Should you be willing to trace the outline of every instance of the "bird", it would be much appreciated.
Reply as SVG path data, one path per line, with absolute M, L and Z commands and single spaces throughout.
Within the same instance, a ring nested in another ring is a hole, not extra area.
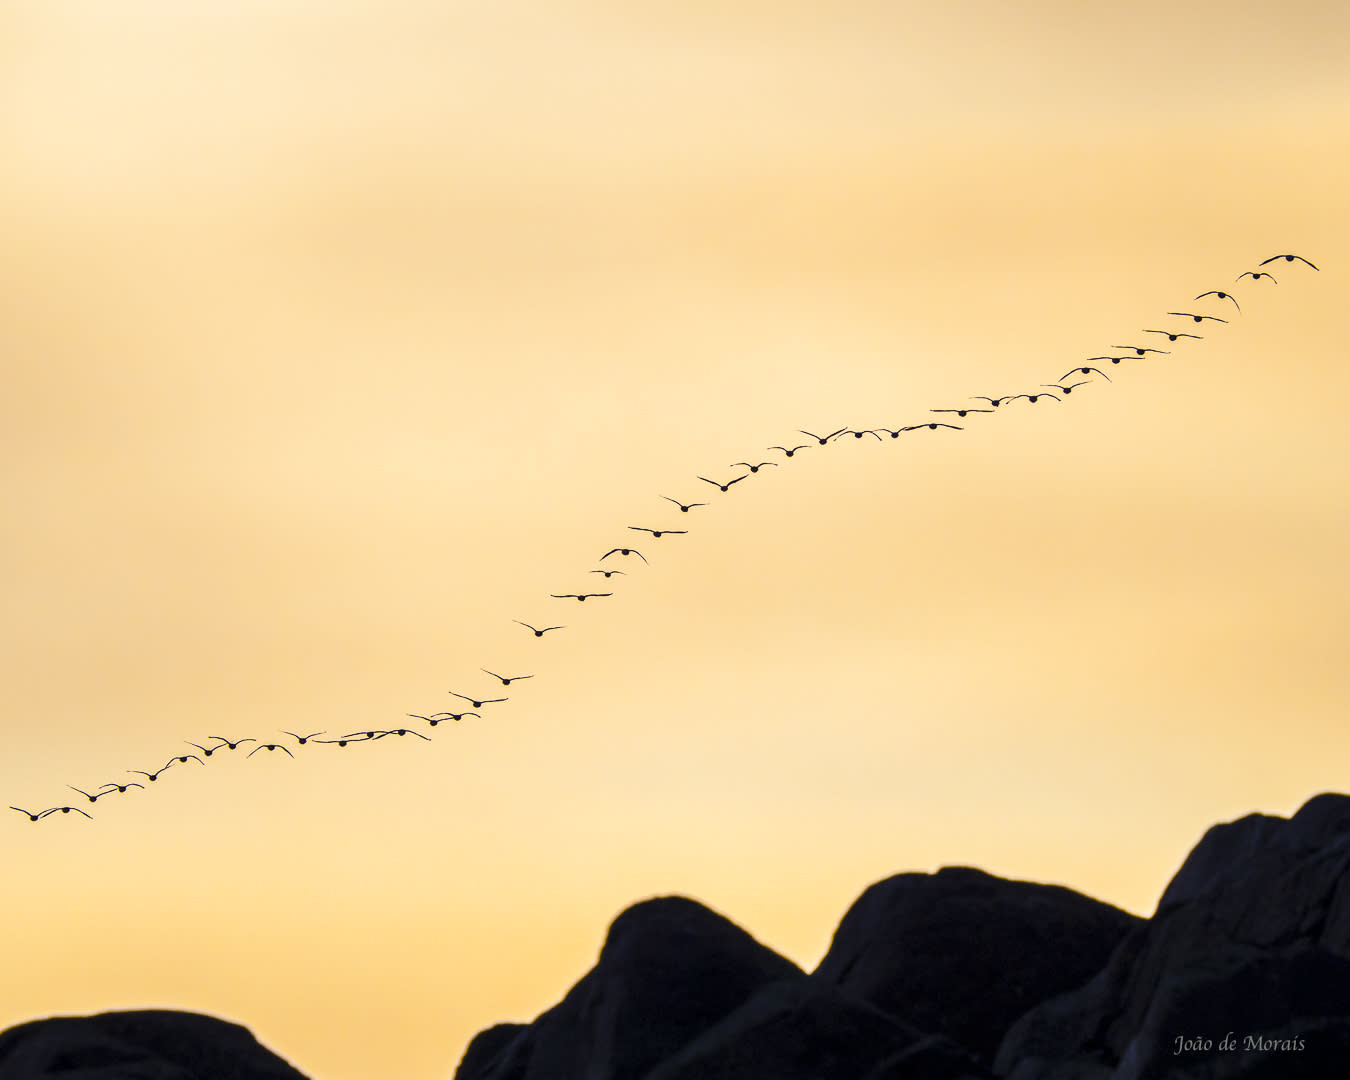
M 984 400 L 989 402 L 995 409 L 1001 405 L 1005 401 L 1010 399 L 1006 396 L 996 398 L 985 395 L 972 395 L 971 400 Z
M 114 789 L 120 793 L 125 793 L 131 787 L 136 787 L 144 790 L 144 785 L 138 782 L 130 782 L 125 784 L 109 783 L 101 786 L 108 788 Z M 102 792 L 99 794 L 111 794 L 111 791 Z
M 970 413 L 992 413 L 994 409 L 965 408 L 967 409 L 930 409 L 930 411 L 937 413 L 954 413 L 963 418 Z
M 280 749 L 290 756 L 295 757 L 292 753 L 285 745 L 277 743 L 270 743 L 266 744 L 261 744 L 249 752 L 248 756 L 252 756 L 256 753 L 265 750 L 271 751 Z
M 92 795 L 89 793 L 72 785 L 66 785 L 71 789 L 85 796 L 89 802 L 94 803 L 103 795 L 109 794 L 112 792 L 105 791 L 101 791 L 97 794 Z
M 802 429 L 798 429 L 800 433 L 805 434 L 817 440 L 818 444 L 823 446 L 827 444 L 829 440 L 840 434 L 847 429 L 842 428 L 825 436 L 821 436 Z
M 83 810 L 76 807 L 68 806 L 62 806 L 46 809 L 37 816 L 41 818 L 59 811 L 65 815 L 72 811 L 79 813 L 92 820 L 92 816 Z
M 155 782 L 162 773 L 175 762 L 171 759 L 166 765 L 153 773 L 148 772 L 141 770 L 126 770 L 129 772 L 146 776 L 151 782 Z
M 492 699 L 476 700 L 468 696 L 452 691 L 448 692 L 467 701 L 470 701 L 474 708 L 478 709 L 489 703 L 503 702 L 509 700 L 509 698 Z
M 608 597 L 613 595 L 613 593 L 588 593 L 586 594 L 549 594 L 555 598 L 574 598 L 581 602 L 590 597 Z
M 479 669 L 500 680 L 503 686 L 509 686 L 511 682 L 534 677 L 533 675 L 529 675 L 506 677 L 486 669 Z
M 868 429 L 855 430 L 851 429 L 845 429 L 840 435 L 852 434 L 856 439 L 860 439 L 864 434 L 871 434 L 881 442 L 881 437 L 876 430 Z M 888 429 L 880 429 L 883 430 L 890 430 Z
M 809 448 L 809 444 L 802 444 L 789 448 L 782 446 L 775 446 L 765 447 L 768 449 L 778 449 L 783 451 L 786 457 L 790 458 L 794 456 L 796 452 L 802 449 Z
M 724 484 L 718 481 L 713 480 L 700 476 L 698 478 L 716 486 L 723 492 L 727 492 L 732 485 L 746 478 L 750 474 L 744 474 Z
M 1125 358 L 1106 355 L 1101 355 L 1085 358 L 1084 363 L 1090 364 L 1094 361 L 1108 360 L 1114 363 L 1118 363 Z M 1117 348 L 1121 347 L 1130 348 L 1134 346 L 1117 346 Z
M 1027 398 L 1033 404 L 1037 403 L 1038 399 L 1043 397 L 1057 402 L 1061 400 L 1053 395 L 1045 394 L 1024 394 L 1012 395 L 1005 399 L 1009 401 L 1021 398 Z
M 1073 389 L 1079 386 L 1089 384 L 1091 380 L 1083 380 L 1066 386 L 1058 383 L 1054 384 L 1040 384 L 1043 386 L 1051 388 L 1056 388 L 1062 391 L 1066 396 L 1071 393 Z
M 742 461 L 733 463 L 727 467 L 734 467 L 743 465 L 749 469 L 751 473 L 757 473 L 761 467 L 770 465 L 778 468 L 778 463 L 770 461 L 763 461 L 757 464 L 753 464 Z
M 39 820 L 46 812 L 46 811 L 35 814 L 31 812 L 12 805 L 9 808 L 17 811 L 28 816 L 29 820 L 35 822 Z
M 189 740 L 183 740 L 202 751 L 203 757 L 209 757 L 218 750 L 223 749 L 223 746 L 219 745 L 211 748 L 207 748 Z
M 170 761 L 176 761 L 180 763 L 186 763 L 187 760 L 192 759 L 197 760 L 204 765 L 204 761 L 196 754 L 186 754 L 177 756 Z
M 1175 342 L 1180 338 L 1187 338 L 1199 340 L 1203 340 L 1202 336 L 1187 333 L 1173 332 L 1166 330 L 1152 329 L 1148 329 L 1141 332 L 1159 334 L 1167 337 L 1169 341 Z
M 919 424 L 906 426 L 900 430 L 905 431 L 919 430 L 925 428 L 932 430 L 936 430 L 940 427 L 955 430 L 964 430 L 962 427 L 945 423 L 933 422 Z
M 320 731 L 302 736 L 296 733 L 288 731 L 283 729 L 282 733 L 290 735 L 297 739 L 298 745 L 306 745 L 309 740 L 313 739 L 318 735 L 326 733 L 325 731 Z
M 459 713 L 447 712 L 433 714 L 432 716 L 424 716 L 420 714 L 404 714 L 412 717 L 426 720 L 431 727 L 435 727 L 441 722 L 447 719 L 452 719 L 457 722 L 463 717 L 467 715 L 471 715 L 481 718 L 481 714 L 469 711 Z
M 593 569 L 588 572 L 599 573 L 605 576 L 607 579 L 615 575 L 626 575 L 624 571 L 618 570 Z
M 1108 381 L 1113 381 L 1106 374 L 1096 367 L 1088 366 L 1081 366 L 1072 369 L 1064 374 L 1061 378 L 1067 378 L 1074 373 L 1087 374 L 1095 372 L 1100 375 Z
M 1251 276 L 1254 281 L 1258 281 L 1265 277 L 1269 279 L 1275 284 L 1279 283 L 1269 272 L 1251 271 L 1247 271 L 1240 275 L 1234 280 L 1239 282 L 1245 277 Z
M 703 507 L 711 504 L 701 503 L 684 504 L 677 500 L 663 495 L 662 498 L 675 503 L 679 508 L 681 512 L 686 513 L 691 509 L 697 507 Z
M 645 557 L 641 552 L 634 548 L 624 547 L 617 547 L 607 552 L 601 556 L 599 561 L 617 553 L 625 556 L 636 555 L 646 563 L 647 561 Z
M 254 738 L 246 738 L 235 741 L 232 741 L 220 736 L 210 735 L 209 737 L 220 740 L 228 749 L 233 750 L 244 742 L 253 741 L 258 741 Z M 216 751 L 221 747 L 215 747 Z
M 403 728 L 400 728 L 382 732 L 374 737 L 378 739 L 390 735 L 400 736 L 413 735 L 422 738 L 427 741 L 433 741 L 426 736 L 416 730 Z
M 1240 312 L 1240 306 L 1234 297 L 1230 294 L 1223 291 L 1215 290 L 1210 290 L 1197 296 L 1193 299 L 1201 299 L 1212 294 L 1219 299 L 1227 299 L 1234 303 L 1236 309 Z
M 904 432 L 912 428 L 902 427 L 899 429 L 891 429 L 883 428 L 877 429 L 877 431 L 889 434 L 892 439 L 898 438 L 899 435 Z M 881 438 L 879 434 L 877 438 Z
M 628 526 L 629 529 L 635 531 L 644 531 L 652 534 L 655 538 L 659 538 L 663 535 L 668 533 L 673 534 L 687 534 L 689 530 L 674 530 L 670 529 L 658 530 L 645 527 Z
M 370 741 L 366 738 L 356 739 L 347 736 L 346 738 L 330 740 L 320 740 L 316 739 L 315 742 L 323 744 L 335 744 L 341 747 L 346 747 L 350 741 Z
M 372 741 L 390 733 L 388 730 L 378 729 L 371 729 L 373 730 L 361 731 L 347 734 L 344 738 L 350 740 L 360 737 L 360 741 Z
M 542 637 L 545 633 L 551 630 L 566 628 L 565 626 L 551 626 L 543 628 L 537 628 L 527 623 L 517 620 L 511 620 L 530 630 L 538 638 Z
M 1176 316 L 1192 318 L 1194 322 L 1199 323 L 1206 320 L 1215 321 L 1226 324 L 1229 320 L 1213 316 L 1190 313 L 1185 312 L 1169 311 L 1167 314 Z
M 1151 352 L 1170 356 L 1170 352 L 1161 350 L 1133 345 L 1114 345 L 1113 348 L 1123 348 L 1133 350 L 1139 357 Z M 1119 363 L 1119 359 L 1115 358 L 1111 358 L 1113 363 Z
M 1278 255 L 1265 260 L 1258 264 L 1261 266 L 1283 259 L 1287 262 L 1292 262 L 1296 260 L 1301 261 L 1315 270 L 1320 269 L 1303 257 L 1291 254 Z

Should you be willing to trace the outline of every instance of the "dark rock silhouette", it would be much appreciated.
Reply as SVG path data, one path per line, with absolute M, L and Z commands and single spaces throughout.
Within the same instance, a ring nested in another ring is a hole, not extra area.
M 1258 813 L 1209 829 L 1166 888 L 1153 918 L 1145 920 L 1060 886 L 1010 881 L 967 867 L 897 875 L 867 888 L 843 917 L 826 956 L 810 977 L 692 899 L 667 898 L 636 905 L 616 919 L 598 963 L 559 1004 L 528 1025 L 497 1025 L 472 1040 L 455 1080 L 1004 1080 L 1323 1080 L 1350 1072 L 1350 795 L 1324 794 L 1311 799 L 1290 819 Z
M 997 1054 L 996 1071 L 1015 1080 L 1066 1080 L 1097 1076 L 1120 1080 L 1180 1077 L 1213 1080 L 1336 1076 L 1344 1074 L 1350 1055 L 1350 795 L 1324 794 L 1311 799 L 1290 819 L 1254 814 L 1209 830 L 1168 885 L 1154 916 L 1127 936 L 1104 969 L 1085 986 L 1041 1005 L 1012 1025 Z
M 201 1014 L 167 1010 L 143 1010 L 104 1013 L 85 1017 L 58 1017 L 24 1023 L 0 1033 L 0 1080 L 123 1080 L 302 1080 L 306 1077 L 257 1041 L 246 1027 Z
M 728 920 L 686 897 L 664 897 L 639 903 L 620 914 L 612 924 L 596 964 L 559 1003 L 509 1039 L 497 1034 L 486 1047 L 480 1034 L 455 1075 L 458 1080 L 579 1080 L 639 1078 L 734 1010 L 763 985 L 783 978 L 806 977 L 796 965 L 766 948 Z
M 740 1007 L 646 1075 L 643 1080 L 756 1080 L 771 1076 L 777 1080 L 818 1080 L 822 1077 L 860 1077 L 885 1060 L 917 1045 L 923 1036 L 870 1005 L 850 997 L 822 980 L 805 977 L 766 984 Z
M 1033 1006 L 1054 995 L 1078 987 L 1100 969 L 1127 932 L 1144 920 L 1060 886 L 1005 880 L 972 868 L 950 867 L 933 874 L 904 873 L 870 886 L 846 913 L 815 975 L 923 1031 L 946 1036 L 989 1062 L 1009 1025 Z

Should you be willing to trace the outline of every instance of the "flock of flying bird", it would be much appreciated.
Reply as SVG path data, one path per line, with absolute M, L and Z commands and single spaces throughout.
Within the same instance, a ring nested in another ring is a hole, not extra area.
M 1043 399 L 1059 402 L 1080 387 L 1092 384 L 1096 379 L 1067 380 L 1079 375 L 1111 379 L 1097 364 L 1119 365 L 1125 360 L 1153 354 L 1169 355 L 1168 351 L 1141 344 L 1117 344 L 1112 353 L 1090 356 L 1071 368 L 1054 383 L 1041 384 L 1031 391 L 1001 396 L 975 395 L 970 398 L 984 405 L 931 409 L 931 413 L 964 418 L 972 414 L 992 413 L 1011 402 L 1025 399 L 1033 405 Z M 198 752 L 177 754 L 153 771 L 127 770 L 129 774 L 144 777 L 144 781 L 105 782 L 92 792 L 68 784 L 91 805 L 108 796 L 125 794 L 132 788 L 145 789 L 171 767 L 194 761 L 201 765 L 218 752 L 236 752 L 247 743 L 257 743 L 245 755 L 279 751 L 294 758 L 290 745 L 279 742 L 259 742 L 255 737 L 233 739 L 209 734 L 212 746 L 184 740 Z M 943 421 L 928 420 L 895 428 L 857 429 L 842 427 L 825 435 L 799 429 L 811 442 L 766 447 L 790 459 L 802 451 L 851 436 L 858 440 L 869 434 L 877 440 L 926 429 L 964 430 L 961 426 Z M 302 734 L 288 731 L 279 732 L 294 739 L 296 748 L 317 744 L 341 746 L 409 735 L 429 741 L 429 737 L 410 727 L 352 732 L 339 737 L 319 738 L 325 731 Z M 473 707 L 462 711 L 440 711 L 427 714 L 405 714 L 433 728 L 446 721 L 459 721 L 468 716 L 481 717 L 480 709 L 510 700 L 506 697 L 476 697 L 453 690 L 448 693 Z M 696 478 L 726 494 L 734 486 L 767 467 L 779 467 L 779 460 L 733 462 L 728 468 L 744 467 L 749 471 L 725 481 L 702 476 Z M 55 814 L 77 813 L 92 819 L 92 815 L 76 805 L 59 805 L 34 812 L 17 806 L 8 807 L 34 823 Z M 613 547 L 597 558 L 598 563 L 615 556 L 649 561 L 644 553 L 632 545 Z M 1219 316 L 1175 310 L 1167 315 L 1188 320 L 1192 326 L 1229 321 Z M 1185 339 L 1201 339 L 1202 335 L 1165 328 L 1149 328 L 1140 332 L 1165 337 L 1170 344 Z M 1236 297 L 1224 290 L 1208 290 L 1194 298 L 1228 302 L 1236 312 L 1242 312 Z M 628 526 L 629 530 L 648 534 L 655 540 L 663 536 L 688 534 L 686 529 Z M 614 596 L 610 591 L 550 594 L 552 598 L 583 601 Z M 520 620 L 511 620 L 538 638 L 567 627 L 562 624 L 539 626 Z M 533 678 L 533 674 L 503 675 L 485 668 L 480 669 L 506 688 L 515 682 Z M 1261 261 L 1260 268 L 1276 262 L 1301 262 L 1316 271 L 1320 268 L 1301 256 L 1286 253 Z M 1235 280 L 1278 283 L 1271 273 L 1259 269 L 1244 272 Z M 684 514 L 712 504 L 705 502 L 687 502 L 662 494 Z M 609 580 L 626 572 L 611 565 L 588 571 Z

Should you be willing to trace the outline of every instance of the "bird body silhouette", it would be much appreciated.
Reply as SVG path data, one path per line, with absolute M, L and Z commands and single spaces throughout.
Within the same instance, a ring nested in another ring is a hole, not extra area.
M 1319 268 L 1306 259 L 1300 256 L 1291 254 L 1279 255 L 1266 259 L 1257 265 L 1264 266 L 1270 263 L 1282 259 L 1289 263 L 1297 260 L 1302 262 L 1317 271 Z
M 610 550 L 600 557 L 600 561 L 615 554 L 620 554 L 625 556 L 634 555 L 642 559 L 645 563 L 648 561 L 642 553 L 635 548 L 623 547 L 617 547 Z
M 537 628 L 527 623 L 517 620 L 511 620 L 530 630 L 538 638 L 543 636 L 546 632 L 567 627 L 564 626 L 551 626 L 543 628 Z
M 698 507 L 703 507 L 711 504 L 699 503 L 684 504 L 677 500 L 663 495 L 662 498 L 674 503 L 679 507 L 680 511 L 686 513 L 693 508 Z

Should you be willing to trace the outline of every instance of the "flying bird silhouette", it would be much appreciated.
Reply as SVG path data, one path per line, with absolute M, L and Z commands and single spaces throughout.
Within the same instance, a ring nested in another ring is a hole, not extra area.
M 40 818 L 58 812 L 66 814 L 72 811 L 79 813 L 92 820 L 92 816 L 78 807 L 68 806 L 62 806 L 46 809 L 37 816 Z
M 1066 396 L 1071 393 L 1073 389 L 1079 386 L 1090 384 L 1091 380 L 1084 380 L 1067 385 L 1055 384 L 1040 384 L 1044 387 L 1055 388 L 1061 390 Z
M 27 816 L 29 820 L 35 822 L 39 820 L 47 811 L 36 813 L 34 813 L 12 805 L 9 808 L 17 811 Z
M 1236 309 L 1240 312 L 1240 306 L 1234 297 L 1230 294 L 1226 292 L 1217 290 L 1211 290 L 1198 295 L 1195 299 L 1201 299 L 1212 294 L 1219 299 L 1226 299 L 1233 303 Z
M 662 498 L 674 503 L 680 508 L 681 512 L 687 513 L 691 509 L 695 507 L 701 507 L 710 505 L 711 504 L 700 503 L 684 504 L 677 500 L 663 495 Z
M 1247 271 L 1240 275 L 1234 280 L 1239 282 L 1245 277 L 1251 276 L 1254 281 L 1258 281 L 1264 278 L 1270 279 L 1275 284 L 1279 283 L 1269 272 L 1251 271 Z
M 503 686 L 509 686 L 511 682 L 534 677 L 533 675 L 529 675 L 506 677 L 486 669 L 480 669 L 496 678 L 501 682 Z
M 617 553 L 625 556 L 636 555 L 646 563 L 647 561 L 644 555 L 636 549 L 627 547 L 617 547 L 603 554 L 598 561 L 602 561 L 606 558 Z
M 999 407 L 1005 400 L 1010 400 L 1010 396 L 1005 396 L 996 398 L 985 395 L 972 395 L 971 400 L 986 400 L 995 409 Z
M 96 802 L 99 797 L 112 793 L 108 791 L 101 791 L 97 794 L 93 795 L 72 785 L 66 785 L 71 789 L 83 795 L 92 803 Z
M 1148 353 L 1157 353 L 1161 355 L 1170 355 L 1170 352 L 1147 347 L 1141 347 L 1134 345 L 1114 345 L 1113 348 L 1124 348 L 1133 350 L 1138 356 L 1142 356 Z M 1111 358 L 1113 363 L 1118 363 L 1119 359 L 1115 358 Z
M 101 786 L 114 789 L 120 793 L 125 793 L 131 787 L 136 787 L 145 790 L 144 785 L 138 782 L 129 782 L 125 784 L 109 783 Z M 100 794 L 111 794 L 112 791 L 100 792 Z
M 481 718 L 481 714 L 470 711 L 460 713 L 446 712 L 433 714 L 432 716 L 426 716 L 419 714 L 404 714 L 412 717 L 426 720 L 431 727 L 435 727 L 441 722 L 451 719 L 457 722 L 467 715 L 472 715 Z
M 508 698 L 476 700 L 468 696 L 452 691 L 448 691 L 452 696 L 456 696 L 470 702 L 475 709 L 482 708 L 485 704 L 490 703 L 504 702 L 510 699 Z
M 881 437 L 876 430 L 868 429 L 852 430 L 854 429 L 846 429 L 840 433 L 841 436 L 851 434 L 857 439 L 861 439 L 864 434 L 871 434 L 881 442 Z M 880 429 L 883 430 L 890 430 L 888 429 Z
M 669 529 L 659 530 L 643 527 L 628 526 L 629 529 L 635 531 L 644 531 L 652 534 L 656 539 L 667 533 L 676 534 L 687 534 L 689 530 L 673 530 Z
M 1166 336 L 1168 340 L 1174 342 L 1181 338 L 1186 338 L 1199 340 L 1203 340 L 1203 336 L 1194 334 L 1155 329 L 1148 329 L 1141 332 L 1158 334 Z
M 306 745 L 309 740 L 313 739 L 318 735 L 326 733 L 325 731 L 319 731 L 302 736 L 296 733 L 283 729 L 282 733 L 289 735 L 297 739 L 299 745 Z
M 713 480 L 700 476 L 698 478 L 717 487 L 723 492 L 727 492 L 732 485 L 746 478 L 750 474 L 744 474 L 724 484 L 718 481 Z
M 155 782 L 162 773 L 168 769 L 175 762 L 173 758 L 166 765 L 153 773 L 148 772 L 141 770 L 126 770 L 129 772 L 146 776 L 151 782 Z
M 413 729 L 399 728 L 381 732 L 375 736 L 376 739 L 391 735 L 398 736 L 414 735 L 427 741 L 433 741 L 429 737 Z
M 511 620 L 530 630 L 538 638 L 543 636 L 546 632 L 567 627 L 564 626 L 551 626 L 543 628 L 537 628 L 527 623 L 517 620 Z
M 1226 324 L 1228 320 L 1218 317 L 1184 312 L 1170 311 L 1166 313 L 1175 316 L 1188 317 L 1198 324 L 1204 321 L 1215 321 Z
M 1058 402 L 1060 399 L 1052 395 L 1040 393 L 1034 394 L 1022 393 L 1024 394 L 1012 395 L 1005 400 L 1009 401 L 1021 398 L 1027 398 L 1032 404 L 1036 404 L 1039 398 L 1046 398 Z
M 608 597 L 613 595 L 613 593 L 589 593 L 585 594 L 550 594 L 551 597 L 558 598 L 574 598 L 581 602 L 590 597 Z
M 928 422 L 920 424 L 907 426 L 901 429 L 903 431 L 919 430 L 925 428 L 935 430 L 941 427 L 954 430 L 964 430 L 962 427 L 945 423 L 935 422 Z M 1022 397 L 1027 395 L 1018 395 Z
M 802 444 L 789 448 L 782 446 L 771 446 L 766 449 L 778 449 L 783 451 L 788 458 L 793 457 L 798 450 L 808 448 L 810 444 Z
M 970 413 L 993 413 L 994 409 L 967 408 L 965 409 L 930 409 L 930 411 L 937 413 L 954 413 L 963 418 Z
M 816 439 L 819 445 L 825 445 L 833 438 L 844 432 L 846 428 L 842 428 L 825 436 L 821 436 L 802 429 L 798 429 L 800 433 L 805 434 L 812 438 Z
M 315 739 L 314 742 L 322 744 L 335 744 L 341 747 L 346 747 L 349 742 L 360 741 L 370 741 L 365 737 L 358 739 L 350 737 L 340 739 L 326 740 Z
M 246 738 L 234 741 L 229 740 L 223 737 L 214 735 L 210 735 L 211 738 L 220 740 L 227 748 L 233 751 L 240 745 L 245 742 L 252 741 L 257 742 L 256 738 Z M 221 747 L 214 747 L 215 751 L 221 749 Z
M 743 465 L 749 469 L 751 473 L 757 473 L 759 469 L 765 466 L 771 466 L 778 467 L 778 463 L 770 461 L 763 461 L 757 464 L 752 464 L 748 462 L 742 461 L 733 463 L 727 467 L 734 467 Z
M 1067 378 L 1074 373 L 1087 374 L 1095 372 L 1100 375 L 1108 381 L 1112 381 L 1109 376 L 1096 367 L 1088 366 L 1081 366 L 1072 369 L 1064 374 L 1061 378 Z
M 1261 266 L 1283 259 L 1287 262 L 1292 262 L 1296 260 L 1301 261 L 1315 270 L 1320 269 L 1303 257 L 1291 254 L 1278 255 L 1265 260 L 1258 264 Z
M 204 761 L 197 754 L 187 754 L 177 756 L 170 760 L 185 764 L 188 759 L 198 760 L 198 762 L 204 764 Z
M 273 751 L 278 749 L 284 751 L 289 756 L 295 757 L 285 745 L 277 743 L 262 744 L 250 751 L 247 756 L 251 756 L 263 750 Z
M 218 750 L 223 749 L 223 745 L 218 745 L 211 748 L 207 748 L 190 740 L 184 740 L 201 751 L 204 757 L 209 757 Z

